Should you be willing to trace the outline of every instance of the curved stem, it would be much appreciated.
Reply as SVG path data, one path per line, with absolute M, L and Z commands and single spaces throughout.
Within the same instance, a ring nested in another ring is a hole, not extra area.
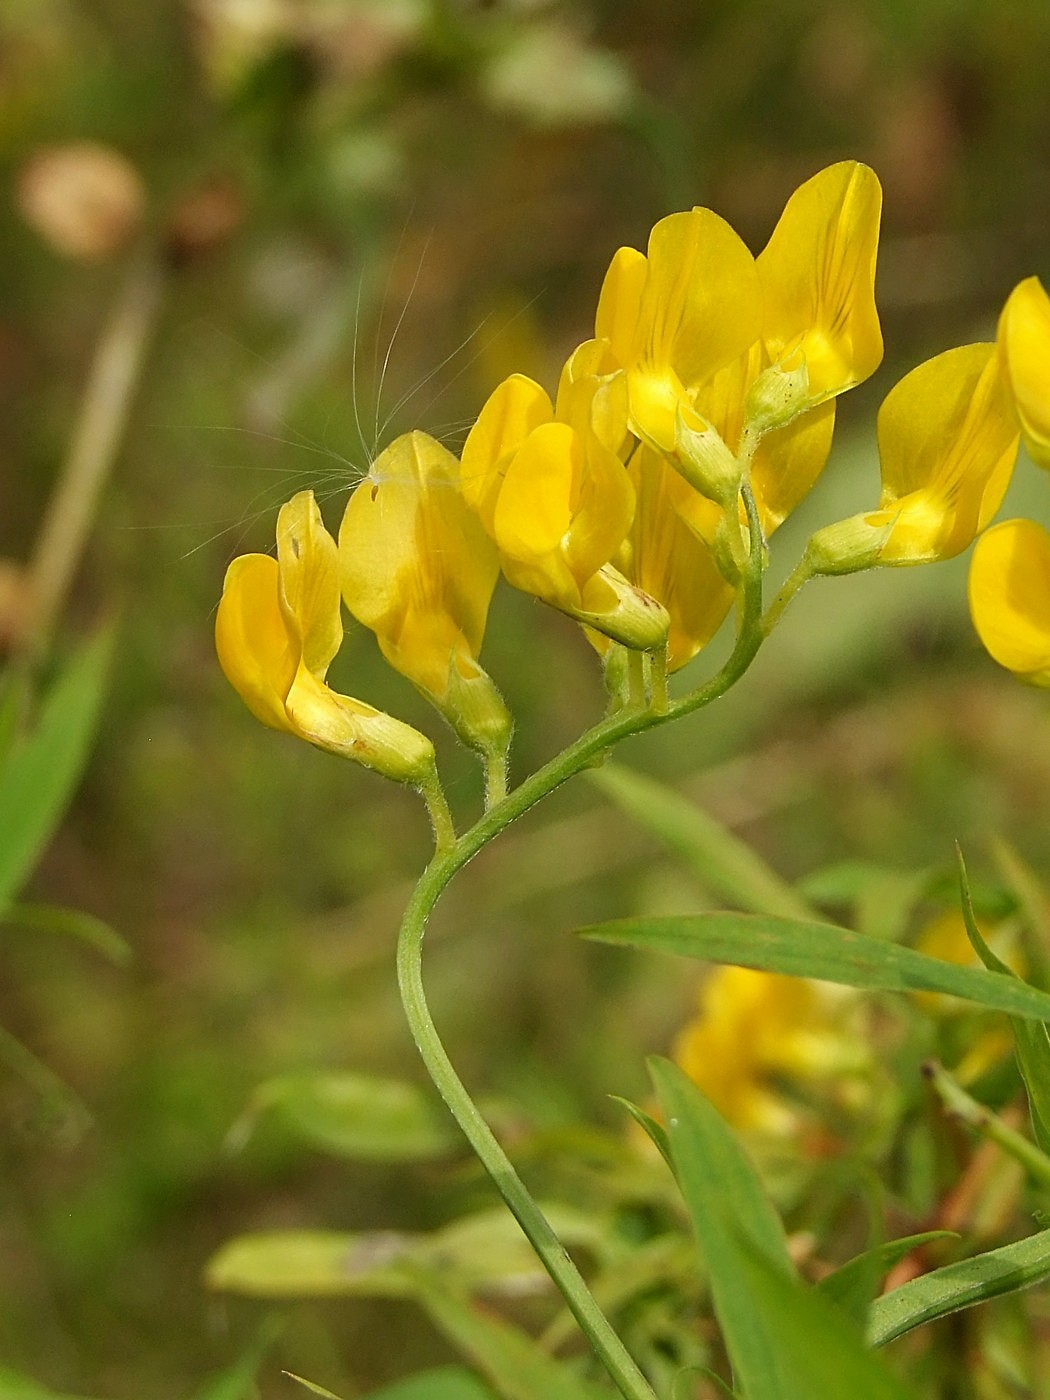
M 397 963 L 400 992 L 409 1026 L 432 1080 L 614 1381 L 626 1400 L 654 1400 L 653 1391 L 589 1291 L 584 1280 L 484 1120 L 448 1058 L 429 1011 L 422 980 L 422 946 L 427 921 L 440 896 L 451 880 L 484 846 L 526 811 L 578 772 L 601 761 L 616 744 L 632 734 L 666 724 L 721 697 L 747 669 L 761 644 L 762 568 L 761 529 L 753 499 L 748 488 L 744 491 L 752 546 L 743 573 L 737 642 L 724 667 L 704 685 L 661 708 L 621 710 L 599 723 L 486 811 L 450 848 L 439 849 L 414 890 L 398 935 Z
M 429 1011 L 422 982 L 421 951 L 426 922 L 436 899 L 456 867 L 439 857 L 423 876 L 406 911 L 398 943 L 397 966 L 402 1001 L 415 1040 L 427 1068 L 451 1112 L 605 1366 L 626 1400 L 655 1400 L 654 1393 L 595 1300 L 577 1268 L 479 1112 L 447 1056 Z M 450 864 L 448 872 L 439 867 Z

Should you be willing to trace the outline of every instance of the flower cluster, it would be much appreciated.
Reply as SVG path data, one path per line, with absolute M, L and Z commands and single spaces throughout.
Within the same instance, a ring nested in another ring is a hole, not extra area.
M 499 576 L 579 622 L 605 663 L 614 705 L 666 706 L 666 675 L 686 665 L 709 641 L 766 557 L 766 542 L 818 479 L 830 452 L 837 396 L 871 375 L 883 357 L 874 285 L 882 191 L 870 168 L 844 161 L 818 173 L 792 194 L 766 246 L 757 258 L 720 216 L 703 207 L 670 215 L 654 226 L 645 252 L 623 247 L 614 255 L 599 294 L 593 334 L 567 357 L 554 398 L 530 378 L 514 374 L 492 391 L 457 456 L 423 432 L 408 433 L 386 448 L 353 492 L 336 541 L 325 530 L 311 493 L 298 494 L 280 513 L 277 557 L 250 555 L 231 564 L 218 614 L 218 651 L 226 675 L 259 719 L 433 794 L 439 793 L 432 745 L 422 734 L 326 686 L 325 675 L 341 641 L 340 602 L 375 635 L 384 657 L 416 686 L 485 763 L 489 804 L 504 795 L 512 718 L 479 659 L 490 599 Z M 787 598 L 807 577 L 887 564 L 921 563 L 958 553 L 986 526 L 1006 490 L 1021 428 L 1036 450 L 1047 453 L 1046 400 L 1029 381 L 1031 343 L 1042 333 L 1028 293 L 1009 310 L 1000 342 L 952 349 L 912 371 L 888 394 L 877 420 L 884 489 L 877 508 L 816 532 L 784 595 L 760 625 L 767 633 Z M 1050 540 L 1041 566 L 1050 575 Z

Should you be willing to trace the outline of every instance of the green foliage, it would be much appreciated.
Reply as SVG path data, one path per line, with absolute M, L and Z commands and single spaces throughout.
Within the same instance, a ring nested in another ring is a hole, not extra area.
M 753 1168 L 716 1111 L 681 1071 L 666 1061 L 652 1061 L 650 1069 L 666 1115 L 672 1156 L 710 1281 L 712 1297 L 736 1380 L 751 1400 L 811 1400 L 814 1395 L 847 1393 L 861 1400 L 903 1400 L 912 1395 L 864 1346 L 859 1332 L 853 1333 L 848 1316 L 825 1298 L 799 1284 L 788 1256 L 780 1226 Z
M 67 806 L 87 760 L 107 685 L 107 677 L 115 642 L 114 633 L 107 631 L 100 633 L 72 659 L 44 697 L 37 722 L 30 733 L 17 739 L 3 759 L 0 775 L 0 918 L 9 912 L 12 901 L 37 862 Z
M 812 918 L 812 911 L 806 901 L 745 843 L 693 803 L 667 785 L 613 762 L 588 774 L 589 780 L 632 818 L 672 848 L 693 869 L 705 887 L 732 904 L 755 913 L 798 919 Z
M 1028 1238 L 936 1270 L 901 1286 L 873 1302 L 867 1329 L 869 1341 L 874 1345 L 881 1346 L 925 1323 L 1000 1296 L 1033 1286 L 1050 1277 L 1050 1231 L 1043 1231 Z
M 276 1117 L 303 1143 L 329 1153 L 354 1160 L 385 1162 L 423 1161 L 446 1156 L 460 1141 L 442 1106 L 415 1084 L 352 1072 L 309 1071 L 279 1076 L 259 1086 L 230 1138 L 240 1144 L 270 1116 Z
M 1006 974 L 958 966 L 897 945 L 826 924 L 726 913 L 712 913 L 647 919 L 622 919 L 580 930 L 585 937 L 610 944 L 643 948 L 692 958 L 829 981 L 868 990 L 938 992 L 973 1001 L 981 1006 L 1035 1021 L 1050 1017 L 1050 995 Z

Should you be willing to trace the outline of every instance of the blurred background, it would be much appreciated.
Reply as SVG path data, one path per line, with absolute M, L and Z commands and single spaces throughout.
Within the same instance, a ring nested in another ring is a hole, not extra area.
M 230 1133 L 257 1083 L 283 1071 L 343 1066 L 422 1079 L 396 1003 L 392 950 L 400 904 L 429 852 L 425 814 L 412 795 L 258 726 L 220 676 L 210 640 L 215 604 L 232 555 L 271 547 L 277 506 L 297 489 L 314 487 L 333 530 L 349 489 L 397 432 L 420 426 L 456 447 L 489 390 L 514 369 L 553 385 L 565 353 L 589 334 L 602 273 L 619 244 L 642 246 L 655 219 L 696 203 L 716 208 L 758 252 L 797 183 L 842 157 L 870 162 L 886 190 L 878 291 L 888 354 L 876 378 L 840 402 L 836 449 L 815 495 L 776 539 L 774 570 L 786 574 L 810 529 L 877 501 L 874 412 L 900 373 L 947 346 L 991 337 L 1004 296 L 1022 276 L 1050 273 L 1050 11 L 1043 0 L 647 0 L 4 0 L 0 24 L 0 643 L 23 650 L 26 592 L 53 493 L 77 441 L 101 432 L 104 477 L 84 547 L 65 544 L 70 584 L 56 599 L 43 677 L 105 618 L 119 626 L 111 686 L 88 773 L 31 886 L 34 899 L 93 913 L 127 940 L 133 956 L 121 966 L 54 932 L 4 927 L 0 945 L 0 1113 L 0 1360 L 60 1390 L 122 1399 L 182 1397 L 246 1345 L 260 1312 L 207 1295 L 200 1276 L 207 1257 L 237 1231 L 300 1225 L 352 1229 L 435 1225 L 456 1188 L 435 1170 L 336 1163 L 274 1129 L 231 1147 Z M 1050 869 L 1050 746 L 1042 697 L 1010 683 L 977 648 L 965 612 L 965 560 L 948 565 L 812 584 L 731 700 L 627 748 L 623 760 L 673 778 L 792 878 L 850 858 L 896 868 L 949 867 L 957 837 L 980 866 L 989 833 L 1005 834 L 1035 866 Z M 709 895 L 578 781 L 476 862 L 435 923 L 428 967 L 436 1016 L 467 1082 L 541 1124 L 619 1123 L 607 1094 L 645 1095 L 642 1055 L 666 1050 L 695 997 L 680 967 L 578 944 L 573 927 L 637 909 L 700 907 Z M 485 658 L 517 719 L 518 778 L 587 726 L 604 705 L 596 658 L 568 620 L 501 590 L 493 607 Z M 288 1309 L 276 1360 L 351 1397 L 449 1352 L 408 1305 L 336 1302 Z M 453 805 L 477 810 L 478 778 L 411 689 L 382 664 L 370 636 L 352 633 L 333 683 L 433 733 Z M 1044 482 L 1023 462 L 1013 489 L 1016 512 L 1048 518 Z M 291 1395 L 275 1364 L 262 1395 Z

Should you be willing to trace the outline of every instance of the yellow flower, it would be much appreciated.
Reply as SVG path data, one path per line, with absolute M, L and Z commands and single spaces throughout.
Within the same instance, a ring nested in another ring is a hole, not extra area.
M 786 368 L 800 359 L 806 370 L 805 400 L 811 404 L 840 393 L 869 377 L 882 361 L 883 343 L 873 294 L 881 207 L 881 187 L 872 169 L 856 162 L 841 162 L 819 172 L 793 192 L 766 247 L 756 260 L 763 298 L 762 333 L 769 362 Z
M 883 486 L 879 508 L 817 531 L 808 545 L 808 559 L 816 573 L 840 573 L 873 566 L 918 564 L 950 558 L 964 550 L 995 515 L 1011 477 L 1019 440 L 1017 423 L 1003 377 L 995 344 L 977 344 L 951 349 L 916 367 L 893 388 L 879 411 L 877 427 Z
M 486 752 L 506 750 L 513 723 L 493 682 L 478 662 L 490 601 L 499 572 L 498 553 L 459 489 L 460 465 L 455 456 L 427 434 L 416 432 L 401 436 L 379 456 L 348 502 L 339 534 L 339 564 L 343 596 L 352 615 L 375 633 L 384 657 L 439 708 L 465 743 Z
M 862 1043 L 843 1022 L 843 1011 L 851 1008 L 853 998 L 822 983 L 733 966 L 719 966 L 701 984 L 697 1016 L 682 1029 L 673 1048 L 673 1058 L 702 1089 L 728 1121 L 737 1128 L 782 1135 L 796 1126 L 799 1115 L 784 1092 L 784 1081 L 815 1083 L 830 1081 L 845 1072 L 857 1073 L 867 1067 Z
M 929 956 L 961 966 L 981 964 L 970 942 L 962 912 L 957 908 L 944 911 L 925 926 L 916 943 L 917 950 Z M 968 1047 L 961 1060 L 953 1066 L 952 1073 L 964 1084 L 970 1084 L 1010 1053 L 1014 1039 L 1006 1027 L 995 1026 L 980 1032 Z M 943 1018 L 973 1012 L 969 1003 L 945 994 L 928 992 L 915 992 L 912 999 L 929 1015 Z M 982 935 L 1002 954 L 1002 939 L 982 927 Z
M 591 427 L 588 396 L 599 389 L 598 377 L 588 377 L 588 383 L 567 384 L 559 418 L 543 388 L 518 374 L 499 385 L 485 404 L 463 447 L 460 489 L 497 545 L 502 569 L 509 582 L 627 646 L 650 650 L 664 644 L 668 618 L 658 603 L 629 584 L 609 563 L 627 535 L 634 509 L 634 492 L 622 461 Z
M 630 430 L 641 440 L 670 456 L 676 452 L 679 413 L 691 407 L 691 395 L 720 369 L 746 352 L 760 334 L 760 288 L 754 258 L 732 228 L 710 209 L 696 208 L 661 219 L 652 230 L 646 255 L 626 246 L 615 253 L 602 287 L 595 323 L 595 337 L 608 343 L 612 356 L 626 376 Z
M 357 700 L 332 691 L 325 683 L 326 673 L 342 642 L 336 543 L 325 529 L 312 492 L 304 491 L 281 508 L 277 526 L 277 558 L 253 553 L 235 559 L 228 569 L 216 620 L 216 647 L 223 672 L 254 715 L 264 723 L 371 768 L 391 778 L 421 787 L 436 782 L 434 749 L 429 739 L 413 728 Z
M 683 516 L 673 503 L 687 491 L 710 510 L 713 504 L 693 492 L 662 455 L 640 443 L 627 464 L 637 499 L 632 527 L 617 561 L 627 579 L 660 601 L 670 617 L 667 657 L 668 670 L 674 672 L 689 662 L 714 635 L 731 607 L 735 592 L 722 576 L 709 547 L 684 522 Z
M 980 640 L 995 661 L 1024 680 L 1040 686 L 1050 686 L 1050 535 L 1039 525 L 1019 518 L 1001 523 L 988 530 L 976 544 L 969 574 L 969 601 L 971 616 Z
M 1050 468 L 1050 298 L 1037 277 L 1030 277 L 1016 286 L 1005 305 L 999 321 L 998 342 L 1026 447 L 1034 462 L 1045 468 Z

